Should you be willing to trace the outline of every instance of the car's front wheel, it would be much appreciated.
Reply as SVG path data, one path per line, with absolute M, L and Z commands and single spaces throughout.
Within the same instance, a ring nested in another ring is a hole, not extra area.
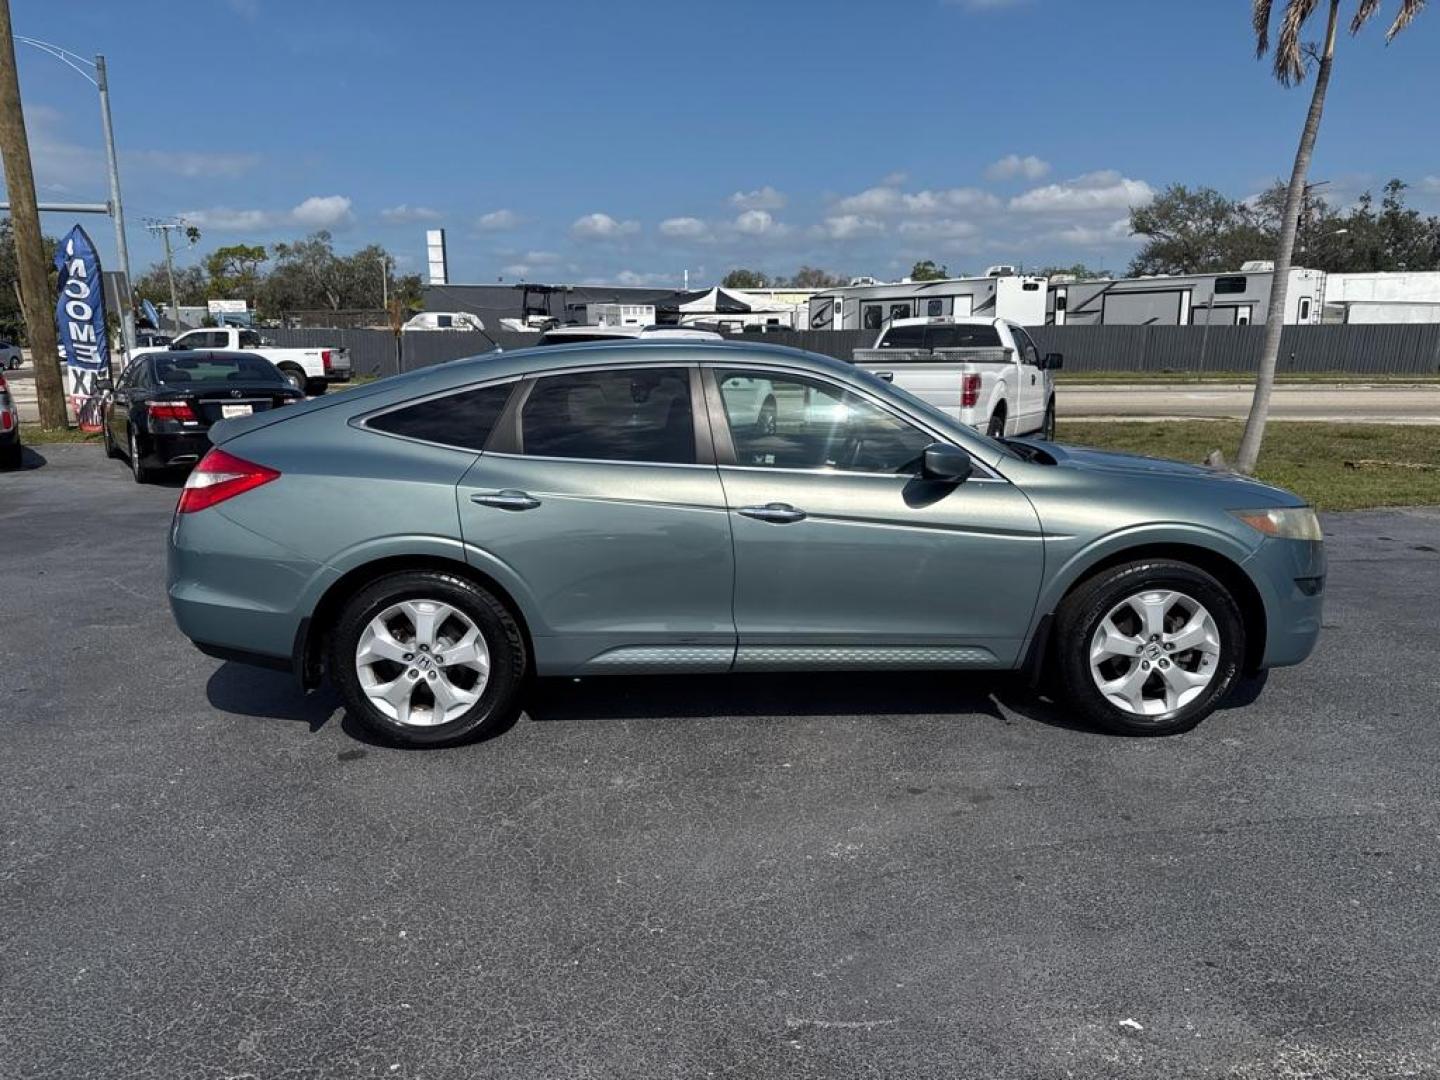
M 1223 701 L 1241 672 L 1245 648 L 1244 622 L 1234 598 L 1221 582 L 1200 568 L 1174 560 L 1153 559 L 1127 563 L 1108 569 L 1080 586 L 1062 602 L 1055 625 L 1059 672 L 1066 697 L 1091 721 L 1118 733 L 1137 735 L 1170 735 L 1193 729 Z
M 386 741 L 415 746 L 449 745 L 495 732 L 512 720 L 526 669 L 525 640 L 509 611 L 490 592 L 459 576 L 433 571 L 415 571 L 388 576 L 366 587 L 345 605 L 330 641 L 329 668 L 352 716 Z

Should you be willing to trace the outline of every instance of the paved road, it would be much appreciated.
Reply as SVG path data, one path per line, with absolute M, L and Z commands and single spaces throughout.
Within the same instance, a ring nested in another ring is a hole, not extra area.
M 1252 400 L 1252 388 L 1233 386 L 1185 386 L 1127 385 L 1072 387 L 1061 384 L 1057 392 L 1057 415 L 1063 419 L 1198 418 L 1211 419 L 1224 418 L 1245 419 Z M 1309 386 L 1281 384 L 1275 388 L 1270 416 L 1274 419 L 1402 424 L 1440 424 L 1440 385 L 1390 386 Z
M 279 676 L 205 659 L 177 635 L 163 606 L 161 549 L 175 490 L 138 487 L 90 447 L 44 447 L 45 467 L 0 477 L 0 703 L 0 1076 L 506 1078 L 881 1077 L 928 1078 L 1387 1077 L 1440 1075 L 1440 845 L 1440 727 L 1436 724 L 1440 513 L 1369 513 L 1326 518 L 1333 559 L 1327 634 L 1307 667 L 1275 673 L 1257 704 L 1226 710 L 1179 739 L 1125 741 L 1081 729 L 1004 678 L 814 676 L 592 681 L 543 686 L 513 730 L 484 744 L 442 752 L 398 752 L 360 742 L 328 693 L 302 698 Z

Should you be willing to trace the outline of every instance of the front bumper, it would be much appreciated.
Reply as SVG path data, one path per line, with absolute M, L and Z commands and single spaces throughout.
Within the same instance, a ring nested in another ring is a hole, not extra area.
M 1326 561 L 1323 542 L 1266 539 L 1246 563 L 1245 568 L 1261 593 L 1266 615 L 1266 644 L 1259 666 L 1265 668 L 1295 665 L 1306 659 L 1314 649 L 1322 627 Z

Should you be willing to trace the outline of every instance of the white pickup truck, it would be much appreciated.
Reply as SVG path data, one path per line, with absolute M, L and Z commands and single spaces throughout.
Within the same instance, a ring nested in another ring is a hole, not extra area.
M 312 396 L 323 392 L 330 383 L 349 381 L 353 372 L 348 350 L 343 348 L 280 348 L 267 341 L 256 331 L 248 328 L 220 327 L 193 330 L 175 337 L 168 346 L 136 349 L 131 359 L 145 354 L 181 350 L 213 350 L 254 352 L 273 363 L 292 384 Z
M 922 399 L 964 423 L 997 437 L 1031 434 L 1053 439 L 1055 423 L 1055 397 L 1053 373 L 1064 361 L 1058 352 L 1042 356 L 1025 329 L 1007 319 L 971 318 L 905 318 L 895 320 L 879 334 L 873 348 L 853 350 L 853 363 Z

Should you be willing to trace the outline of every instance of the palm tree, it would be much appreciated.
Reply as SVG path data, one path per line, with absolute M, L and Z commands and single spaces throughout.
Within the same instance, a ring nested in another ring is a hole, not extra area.
M 1245 473 L 1253 472 L 1259 455 L 1269 409 L 1283 325 L 1288 278 L 1309 169 L 1332 68 L 1341 0 L 1329 0 L 1325 35 L 1320 49 L 1303 44 L 1300 36 L 1308 20 L 1322 4 L 1322 0 L 1285 0 L 1274 52 L 1274 74 L 1284 87 L 1296 85 L 1305 78 L 1307 57 L 1317 61 L 1314 87 L 1288 187 L 1266 321 L 1264 342 L 1251 408 L 1238 455 L 1237 469 Z M 1251 0 L 1257 59 L 1269 52 L 1273 0 Z M 1386 34 L 1387 43 L 1406 28 L 1425 5 L 1425 0 L 1399 0 L 1400 9 Z M 1359 0 L 1349 30 L 1356 34 L 1380 9 L 1382 0 Z

